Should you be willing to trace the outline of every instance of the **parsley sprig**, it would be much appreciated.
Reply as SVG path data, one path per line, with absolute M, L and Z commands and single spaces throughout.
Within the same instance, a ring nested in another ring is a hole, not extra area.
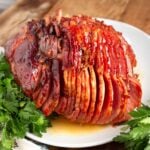
M 150 150 L 150 107 L 145 105 L 142 105 L 141 107 L 135 110 L 130 113 L 132 117 L 133 118 L 125 123 L 129 128 L 129 131 L 127 132 L 123 132 L 118 136 L 114 138 L 114 141 L 122 143 L 124 143 L 127 150 Z
M 46 128 L 50 125 L 48 119 L 44 117 L 44 115 L 37 109 L 36 108 L 34 104 L 29 98 L 24 95 L 21 89 L 15 82 L 12 74 L 10 70 L 9 65 L 6 60 L 4 56 L 0 53 L 0 150 L 11 150 L 13 147 L 16 139 L 25 137 L 26 133 L 27 132 L 31 132 L 41 137 L 41 133 L 46 131 Z

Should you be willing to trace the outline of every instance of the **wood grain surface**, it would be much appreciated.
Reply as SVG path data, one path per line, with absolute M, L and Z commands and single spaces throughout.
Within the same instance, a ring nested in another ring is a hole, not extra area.
M 63 14 L 64 16 L 68 15 L 79 14 L 89 15 L 95 17 L 97 17 L 113 19 L 125 22 L 135 26 L 139 28 L 149 34 L 150 34 L 150 0 L 16 0 L 16 2 L 0 14 L 0 46 L 3 46 L 9 37 L 16 33 L 19 29 L 24 23 L 25 22 L 34 18 L 41 18 L 47 14 L 53 15 L 57 10 L 61 8 L 63 10 Z M 123 150 L 123 145 L 121 145 L 117 143 L 112 142 L 104 145 L 91 148 L 84 148 L 87 150 Z M 50 150 L 65 150 L 65 148 L 51 147 L 50 146 Z M 69 150 L 73 150 L 75 149 L 71 149 Z M 1 8 L 0 11 L 2 11 Z
M 60 7 L 63 11 L 63 15 L 68 15 L 79 14 L 90 15 L 90 16 L 106 18 L 118 20 L 131 24 L 139 28 L 148 33 L 150 33 L 150 0 L 68 0 L 17 0 L 15 4 L 11 6 L 2 13 L 0 15 L 0 45 L 4 45 L 4 44 L 8 38 L 18 31 L 18 30 L 22 24 L 27 21 L 32 19 L 33 18 L 42 18 L 44 15 L 48 13 L 48 14 L 53 15 Z

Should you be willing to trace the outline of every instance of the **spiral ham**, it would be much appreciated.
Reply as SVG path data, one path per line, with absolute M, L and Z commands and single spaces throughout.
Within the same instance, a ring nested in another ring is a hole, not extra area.
M 136 60 L 135 55 L 131 47 L 123 37 L 121 33 L 116 31 L 112 26 L 105 25 L 104 22 L 97 20 L 87 16 L 57 17 L 48 17 L 42 20 L 36 21 L 35 20 L 28 22 L 26 26 L 16 35 L 7 42 L 6 47 L 6 57 L 10 64 L 12 72 L 16 81 L 22 88 L 25 94 L 31 98 L 36 104 L 37 108 L 41 109 L 46 116 L 50 115 L 52 112 L 56 112 L 72 121 L 83 123 L 100 124 L 115 124 L 126 120 L 130 117 L 128 113 L 135 108 L 140 106 L 142 93 L 141 86 L 139 82 L 138 76 L 133 70 L 136 65 Z

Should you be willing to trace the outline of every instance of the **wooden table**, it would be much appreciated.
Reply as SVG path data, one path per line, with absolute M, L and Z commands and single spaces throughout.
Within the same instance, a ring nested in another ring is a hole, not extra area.
M 150 34 L 150 0 L 17 0 L 15 4 L 11 6 L 0 14 L 0 45 L 2 46 L 6 42 L 8 38 L 18 31 L 19 27 L 23 25 L 27 20 L 31 20 L 33 18 L 41 18 L 48 13 L 48 14 L 53 15 L 60 7 L 63 11 L 63 15 L 83 14 L 98 17 L 113 19 L 125 22 L 133 25 L 139 28 L 149 34 Z M 116 143 L 113 142 L 111 143 L 100 146 L 92 148 L 87 148 L 90 150 L 123 150 L 123 145 Z M 50 150 L 65 150 L 65 148 L 50 147 Z
M 60 7 L 63 11 L 63 15 L 83 14 L 98 17 L 113 19 L 125 22 L 133 25 L 139 28 L 148 33 L 150 33 L 150 0 L 17 0 L 16 3 L 4 11 L 0 16 L 0 45 L 3 45 L 8 38 L 9 37 L 18 31 L 19 26 L 20 26 L 25 22 L 28 20 L 31 20 L 31 18 L 40 18 L 44 16 L 44 15 L 48 13 L 52 16 Z

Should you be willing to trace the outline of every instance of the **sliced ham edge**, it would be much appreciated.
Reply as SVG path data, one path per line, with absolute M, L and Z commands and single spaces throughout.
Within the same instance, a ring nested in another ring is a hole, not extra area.
M 52 61 L 52 70 L 51 68 L 52 74 L 52 86 L 49 97 L 42 107 L 42 110 L 46 116 L 50 115 L 54 110 L 58 104 L 59 103 L 60 93 L 60 79 L 59 74 L 60 76 L 59 71 L 59 61 L 54 59 Z
M 70 119 L 72 120 L 70 121 L 76 121 L 80 112 L 80 108 L 81 94 L 82 93 L 81 86 L 82 79 L 81 76 L 81 72 L 78 72 L 77 79 L 76 78 L 76 83 L 77 87 L 76 88 L 78 89 L 76 89 L 75 104 L 75 110 L 71 113 L 73 114 L 69 114 L 71 115 L 67 117 Z
M 89 66 L 89 71 L 90 85 L 90 102 L 87 114 L 85 121 L 86 123 L 90 123 L 94 114 L 95 109 L 96 105 L 96 101 L 97 91 L 97 83 L 96 76 L 93 66 Z

